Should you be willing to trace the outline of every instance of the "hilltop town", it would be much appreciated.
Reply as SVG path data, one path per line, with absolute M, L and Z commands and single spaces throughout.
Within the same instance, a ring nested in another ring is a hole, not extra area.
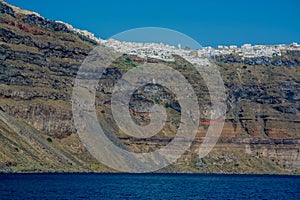
M 166 61 L 174 61 L 173 55 L 178 55 L 184 58 L 193 64 L 206 64 L 206 58 L 213 58 L 217 56 L 234 54 L 241 57 L 242 59 L 260 57 L 272 57 L 281 56 L 282 52 L 286 52 L 288 50 L 300 50 L 300 45 L 295 42 L 289 45 L 284 44 L 271 46 L 261 45 L 257 45 L 245 44 L 240 47 L 234 45 L 228 46 L 219 46 L 216 48 L 208 47 L 204 47 L 201 49 L 196 50 L 182 49 L 179 43 L 178 47 L 173 46 L 160 43 L 146 43 L 124 42 L 119 41 L 112 39 L 107 40 L 100 40 L 99 43 L 105 46 L 110 47 L 120 52 L 131 55 L 135 55 L 142 58 L 146 57 L 158 59 Z
M 290 50 L 291 51 L 300 50 L 300 46 L 298 43 L 294 42 L 290 44 L 268 45 L 257 45 L 245 44 L 240 47 L 236 45 L 224 46 L 220 45 L 215 48 L 210 46 L 204 47 L 200 49 L 192 50 L 188 48 L 181 48 L 180 44 L 176 47 L 171 45 L 160 43 L 148 43 L 128 42 L 120 41 L 113 39 L 104 40 L 99 38 L 96 38 L 93 33 L 87 31 L 74 28 L 67 24 L 69 29 L 75 32 L 91 39 L 95 41 L 99 44 L 108 47 L 112 48 L 119 52 L 130 55 L 134 55 L 143 58 L 147 57 L 167 61 L 174 61 L 173 55 L 178 55 L 184 58 L 193 64 L 208 65 L 208 61 L 204 58 L 214 58 L 218 56 L 227 55 L 233 54 L 238 56 L 242 59 L 261 57 L 269 57 L 269 58 L 281 56 L 283 52 L 284 53 Z
M 238 56 L 242 59 L 246 59 L 260 57 L 266 57 L 270 58 L 280 56 L 284 53 L 290 50 L 300 50 L 300 45 L 295 42 L 290 44 L 268 45 L 257 45 L 245 44 L 240 47 L 236 45 L 224 46 L 220 45 L 215 48 L 210 46 L 204 47 L 200 49 L 192 50 L 188 48 L 181 48 L 180 44 L 176 47 L 171 45 L 160 43 L 146 43 L 128 42 L 124 42 L 112 39 L 105 40 L 98 38 L 92 33 L 88 31 L 75 28 L 71 25 L 67 23 L 60 21 L 55 21 L 56 23 L 61 24 L 66 26 L 69 31 L 83 36 L 93 41 L 98 44 L 106 46 L 114 49 L 119 52 L 130 55 L 135 55 L 142 58 L 148 57 L 166 61 L 174 61 L 173 55 L 178 55 L 184 58 L 193 64 L 208 65 L 209 63 L 206 58 L 214 58 L 220 56 L 233 54 Z M 44 19 L 41 15 L 35 12 L 30 11 L 21 9 L 15 6 L 10 5 L 13 8 L 14 12 L 18 13 L 35 15 L 43 19 Z M 9 4 L 5 3 L 6 2 L 0 1 L 7 5 Z

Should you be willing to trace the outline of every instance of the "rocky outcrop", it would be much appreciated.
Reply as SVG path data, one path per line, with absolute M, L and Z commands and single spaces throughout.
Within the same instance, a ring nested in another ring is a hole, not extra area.
M 264 57 L 244 58 L 240 57 L 237 55 L 232 54 L 228 55 L 217 56 L 215 59 L 217 62 L 232 63 L 242 63 L 248 65 L 256 65 L 275 66 L 285 66 L 289 67 L 294 66 L 300 66 L 300 61 L 299 57 L 300 55 L 300 51 L 298 50 L 289 50 L 287 51 L 282 53 L 282 56 Z
M 14 13 L 13 9 L 2 2 L 0 2 L 0 13 L 2 14 L 6 14 L 10 15 L 14 17 Z
M 24 22 L 29 24 L 38 25 L 43 27 L 48 28 L 51 30 L 56 31 L 70 32 L 70 31 L 66 25 L 58 22 L 56 22 L 42 18 L 33 14 L 31 15 L 29 15 L 23 19 Z
M 43 133 L 58 138 L 63 138 L 68 136 L 72 134 L 72 133 L 76 133 L 73 123 L 71 110 L 62 106 L 55 102 L 33 103 L 26 105 L 20 105 L 16 101 L 14 105 L 9 104 L 4 106 L 5 111 L 11 115 L 23 120 L 23 121 L 32 126 Z

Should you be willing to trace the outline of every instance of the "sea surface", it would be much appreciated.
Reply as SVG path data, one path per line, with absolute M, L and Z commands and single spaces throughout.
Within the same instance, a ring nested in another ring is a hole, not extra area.
M 0 174 L 0 199 L 97 199 L 243 199 L 247 198 L 256 199 L 283 199 L 287 200 L 300 199 L 300 176 L 284 176 L 262 175 L 211 175 L 189 174 Z

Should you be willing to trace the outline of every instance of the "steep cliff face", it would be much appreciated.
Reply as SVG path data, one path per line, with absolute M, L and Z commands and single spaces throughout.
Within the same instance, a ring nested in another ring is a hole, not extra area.
M 43 171 L 56 170 L 67 171 L 109 170 L 93 159 L 85 149 L 78 138 L 72 118 L 71 103 L 72 87 L 79 67 L 88 54 L 95 47 L 96 42 L 82 35 L 73 32 L 64 24 L 45 19 L 33 13 L 24 12 L 0 1 L 0 130 L 1 142 L 0 167 L 1 171 Z M 288 52 L 280 58 L 269 59 L 259 58 L 241 62 L 236 56 L 218 58 L 217 60 L 226 88 L 228 110 L 224 128 L 218 146 L 205 158 L 200 160 L 197 156 L 199 146 L 207 128 L 210 123 L 218 123 L 218 121 L 211 121 L 204 117 L 200 119 L 201 128 L 190 150 L 173 165 L 161 171 L 240 173 L 299 173 L 300 103 L 300 86 L 299 55 L 295 52 Z M 168 122 L 162 131 L 152 138 L 145 140 L 138 140 L 122 133 L 115 124 L 111 114 L 110 99 L 114 84 L 126 71 L 144 62 L 154 63 L 163 62 L 155 59 L 142 59 L 132 56 L 124 55 L 111 65 L 99 83 L 97 90 L 97 98 L 96 105 L 98 118 L 105 131 L 128 148 L 136 152 L 145 152 L 154 150 L 165 145 L 173 138 L 180 121 L 181 108 L 172 92 L 157 84 L 148 85 L 136 91 L 131 100 L 129 108 L 136 123 L 143 124 L 149 123 L 149 114 L 146 110 L 155 103 L 165 106 L 168 116 Z M 168 62 L 164 63 L 185 75 L 197 94 L 202 111 L 209 107 L 209 98 L 207 88 L 201 77 L 189 63 L 180 57 L 175 57 L 175 62 Z
M 0 72 L 1 74 L 0 79 L 1 87 L 0 91 L 1 101 L 1 107 L 8 113 L 23 120 L 45 134 L 54 135 L 58 137 L 62 137 L 75 132 L 72 124 L 70 108 L 70 98 L 73 81 L 79 67 L 81 63 L 95 43 L 70 31 L 64 24 L 48 20 L 33 14 L 27 15 L 17 12 L 5 4 L 1 3 L 0 30 L 0 56 L 1 64 Z
M 32 127 L 18 119 L 8 115 L 2 111 L 0 111 L 0 168 L 0 172 L 76 172 L 88 172 L 94 170 L 105 171 L 110 170 L 102 166 L 92 157 L 90 155 L 81 143 L 77 135 L 75 134 L 63 139 L 57 139 L 41 133 Z
M 81 62 L 92 48 L 95 42 L 71 32 L 64 24 L 45 19 L 33 13 L 9 5 L 1 1 L 0 6 L 0 102 L 0 134 L 1 138 L 0 151 L 0 171 L 4 172 L 47 171 L 72 171 L 109 170 L 103 167 L 89 154 L 80 141 L 75 132 L 72 120 L 70 97 L 74 77 Z
M 222 74 L 228 74 L 224 78 L 228 91 L 228 106 L 230 109 L 227 118 L 230 118 L 239 124 L 243 128 L 244 132 L 256 137 L 281 138 L 295 138 L 299 137 L 299 104 L 299 67 L 295 66 L 283 66 L 253 65 L 248 65 L 237 63 L 228 64 L 220 63 Z

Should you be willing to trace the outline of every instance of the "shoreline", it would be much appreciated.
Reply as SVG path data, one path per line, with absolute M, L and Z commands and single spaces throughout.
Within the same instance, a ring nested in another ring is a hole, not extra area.
M 214 176 L 300 176 L 300 172 L 299 174 L 269 174 L 265 173 L 257 174 L 250 174 L 244 173 L 246 174 L 238 173 L 189 173 L 167 173 L 163 172 L 143 173 L 139 173 L 119 172 L 6 172 L 0 172 L 0 176 L 3 175 L 155 175 L 185 175 Z

